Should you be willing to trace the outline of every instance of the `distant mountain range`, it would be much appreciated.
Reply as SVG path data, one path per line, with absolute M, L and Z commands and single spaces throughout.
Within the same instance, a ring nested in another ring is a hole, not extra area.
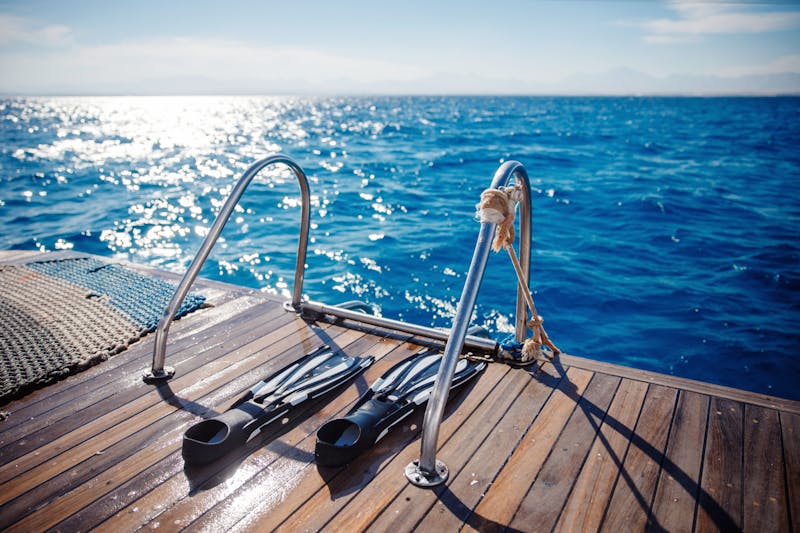
M 345 78 L 320 82 L 311 82 L 301 79 L 219 79 L 202 76 L 181 76 L 143 80 L 121 80 L 117 83 L 94 84 L 88 91 L 85 85 L 78 87 L 61 87 L 45 90 L 35 87 L 29 87 L 25 94 L 57 95 L 151 95 L 276 94 L 320 95 L 333 94 L 426 94 L 593 95 L 770 95 L 783 94 L 800 95 L 800 73 L 793 73 L 728 77 L 712 75 L 675 75 L 659 78 L 628 68 L 618 68 L 606 72 L 573 74 L 556 82 L 539 82 L 522 79 L 492 79 L 476 75 L 456 75 L 444 73 L 420 79 L 397 81 L 360 82 Z
M 560 92 L 598 94 L 696 94 L 700 95 L 715 94 L 800 94 L 800 73 L 775 74 L 733 77 L 724 77 L 712 75 L 673 75 L 663 78 L 654 77 L 632 69 L 619 68 L 600 74 L 579 74 L 568 77 L 558 84 Z

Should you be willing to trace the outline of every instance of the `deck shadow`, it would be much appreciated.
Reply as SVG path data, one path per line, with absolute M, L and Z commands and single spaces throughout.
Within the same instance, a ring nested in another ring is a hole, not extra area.
M 606 410 L 589 401 L 577 392 L 577 387 L 570 382 L 560 358 L 556 355 L 551 362 L 559 377 L 553 382 L 554 377 L 543 372 L 538 372 L 539 367 L 532 367 L 528 372 L 532 378 L 550 387 L 559 387 L 583 412 L 594 428 L 596 436 L 607 450 L 619 473 L 619 479 L 627 483 L 641 508 L 648 513 L 648 520 L 645 527 L 647 531 L 664 532 L 665 528 L 654 519 L 649 501 L 637 490 L 633 478 L 623 467 L 626 451 L 621 458 L 615 454 L 610 444 L 599 429 L 605 424 L 623 435 L 629 435 L 629 444 L 639 448 L 658 464 L 690 494 L 694 496 L 697 507 L 704 508 L 720 531 L 736 531 L 740 529 L 735 520 L 717 503 L 715 499 L 696 482 L 683 470 L 635 432 L 635 428 L 630 428 L 615 418 L 608 415 Z M 498 523 L 474 512 L 480 500 L 472 507 L 466 505 L 445 485 L 434 489 L 438 501 L 464 524 L 482 531 L 516 531 L 508 525 Z
M 166 403 L 176 408 L 204 418 L 209 418 L 221 414 L 212 408 L 192 400 L 189 400 L 179 395 L 172 390 L 168 381 L 158 381 L 154 386 L 161 399 Z
M 619 471 L 620 479 L 627 483 L 639 505 L 649 515 L 646 525 L 647 531 L 663 532 L 667 530 L 653 517 L 651 503 L 636 488 L 635 481 L 623 467 L 626 451 L 623 457 L 618 457 L 599 428 L 604 425 L 623 435 L 630 435 L 629 443 L 642 451 L 655 462 L 660 464 L 661 470 L 666 472 L 694 497 L 696 505 L 701 507 L 712 517 L 715 524 L 721 531 L 737 531 L 739 527 L 731 516 L 716 501 L 710 494 L 706 491 L 688 474 L 659 450 L 637 434 L 635 428 L 630 428 L 615 418 L 608 415 L 606 410 L 589 401 L 581 401 L 582 396 L 578 394 L 575 387 L 563 389 L 567 396 L 580 407 L 594 429 L 596 436 L 601 442 Z M 551 361 L 557 373 L 567 380 L 566 370 L 557 354 Z M 600 420 L 597 423 L 593 416 Z
M 503 531 L 509 533 L 523 533 L 523 532 L 506 524 L 500 523 L 482 516 L 475 513 L 473 509 L 463 503 L 445 484 L 433 489 L 436 494 L 437 501 L 439 502 L 455 516 L 459 518 L 463 521 L 464 525 L 468 525 L 480 531 Z

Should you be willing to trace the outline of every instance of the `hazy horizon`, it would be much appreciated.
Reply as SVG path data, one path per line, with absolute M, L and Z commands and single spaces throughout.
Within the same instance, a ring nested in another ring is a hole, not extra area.
M 590 2 L 577 0 L 529 2 L 503 0 L 493 3 L 412 1 L 397 7 L 353 0 L 319 4 L 299 1 L 291 5 L 240 0 L 221 5 L 210 0 L 113 4 L 98 0 L 33 0 L 26 2 L 0 1 L 0 94 L 7 95 L 437 95 L 657 95 L 704 96 L 800 94 L 800 5 L 793 2 Z

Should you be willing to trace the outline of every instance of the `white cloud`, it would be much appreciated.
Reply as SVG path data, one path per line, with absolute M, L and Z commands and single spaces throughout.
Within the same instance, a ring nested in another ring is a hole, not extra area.
M 15 74 L 0 81 L 0 91 L 11 92 L 49 92 L 55 87 L 83 88 L 90 93 L 93 85 L 113 86 L 157 80 L 161 83 L 182 79 L 210 80 L 215 86 L 224 88 L 243 81 L 268 87 L 268 82 L 303 81 L 317 84 L 347 80 L 356 84 L 390 80 L 412 80 L 429 74 L 418 66 L 341 55 L 330 52 L 296 46 L 261 46 L 229 41 L 189 38 L 173 38 L 95 46 L 70 46 L 43 52 L 32 50 L 0 51 L 0 71 Z M 155 89 L 169 92 L 172 88 L 165 86 Z
M 6 45 L 18 43 L 46 46 L 61 46 L 71 42 L 72 32 L 68 26 L 62 25 L 43 25 L 31 19 L 4 14 L 0 14 L 0 45 Z
M 788 11 L 757 12 L 748 10 L 744 6 L 715 3 L 701 3 L 683 1 L 670 3 L 670 7 L 676 12 L 676 18 L 663 18 L 646 21 L 641 25 L 647 32 L 645 40 L 652 43 L 665 43 L 695 41 L 706 35 L 735 34 L 757 34 L 791 29 L 800 25 L 800 12 Z

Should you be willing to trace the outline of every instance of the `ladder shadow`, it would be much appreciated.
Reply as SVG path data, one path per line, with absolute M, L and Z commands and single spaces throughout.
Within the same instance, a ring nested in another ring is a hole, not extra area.
M 641 509 L 649 515 L 645 528 L 649 531 L 663 532 L 667 531 L 653 516 L 649 500 L 637 488 L 635 482 L 630 473 L 624 469 L 624 460 L 631 445 L 637 447 L 655 462 L 690 494 L 694 496 L 697 507 L 705 510 L 720 531 L 736 531 L 740 529 L 733 517 L 705 490 L 688 474 L 662 452 L 636 433 L 635 428 L 630 428 L 612 416 L 607 414 L 607 410 L 586 399 L 569 380 L 564 367 L 557 355 L 551 362 L 560 378 L 552 384 L 552 378 L 546 379 L 548 386 L 560 388 L 582 411 L 594 429 L 596 438 L 601 442 L 619 472 L 617 486 L 621 481 L 627 484 Z M 477 502 L 473 508 L 465 504 L 446 486 L 435 489 L 438 501 L 456 516 L 462 517 L 464 524 L 481 531 L 515 531 L 506 524 L 500 524 L 488 518 L 475 513 Z M 602 426 L 607 426 L 626 437 L 629 443 L 621 457 L 615 453 L 608 440 L 600 430 Z M 534 379 L 543 380 L 534 373 Z

